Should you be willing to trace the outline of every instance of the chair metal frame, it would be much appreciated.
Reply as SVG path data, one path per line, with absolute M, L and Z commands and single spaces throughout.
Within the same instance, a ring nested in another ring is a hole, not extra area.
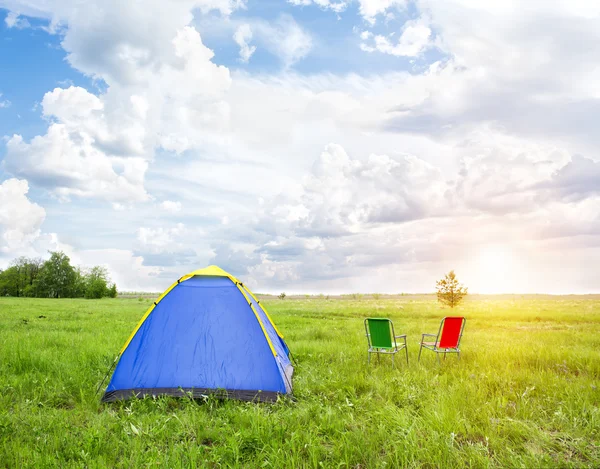
M 459 348 L 466 322 L 466 317 L 444 317 L 441 322 L 437 335 L 423 333 L 420 345 L 418 361 L 420 361 L 421 354 L 423 347 L 436 353 L 439 362 L 441 365 L 440 353 L 444 353 L 444 361 L 446 358 L 446 353 L 457 353 L 457 359 L 460 360 L 460 350 Z M 438 347 L 445 322 L 449 318 L 462 318 L 462 323 L 456 347 L 450 348 L 440 348 Z M 435 337 L 435 342 L 425 342 L 425 336 L 431 337 Z
M 370 364 L 371 353 L 376 353 L 379 361 L 379 354 L 387 354 L 392 356 L 392 369 L 394 366 L 394 355 L 404 349 L 406 354 L 406 361 L 408 365 L 408 354 L 406 334 L 396 336 L 393 323 L 390 319 L 384 318 L 366 318 L 364 321 L 365 331 L 368 342 L 368 364 Z M 387 319 L 391 327 L 391 338 L 392 348 L 374 347 L 371 341 L 371 334 L 369 333 L 368 324 L 369 319 Z M 404 343 L 399 345 L 396 339 L 404 339 Z

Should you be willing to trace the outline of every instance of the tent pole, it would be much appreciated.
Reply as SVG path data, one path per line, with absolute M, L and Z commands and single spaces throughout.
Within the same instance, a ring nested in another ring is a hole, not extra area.
M 117 356 L 108 370 L 102 381 L 98 387 L 96 391 L 95 395 L 97 395 L 100 389 L 104 383 L 106 379 L 112 370 L 116 363 L 119 358 L 120 355 L 117 355 Z

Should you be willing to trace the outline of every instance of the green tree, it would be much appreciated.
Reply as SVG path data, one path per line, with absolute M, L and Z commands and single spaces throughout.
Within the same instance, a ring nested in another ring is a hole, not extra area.
M 111 284 L 107 269 L 101 266 L 96 266 L 89 270 L 71 266 L 69 257 L 62 252 L 50 252 L 50 259 L 44 262 L 41 258 L 32 258 L 20 257 L 12 261 L 6 270 L 0 270 L 0 296 L 18 296 L 59 298 L 74 297 L 101 298 L 107 296 L 116 297 L 117 293 L 116 285 Z
M 75 288 L 76 272 L 73 266 L 71 266 L 69 257 L 61 251 L 50 252 L 51 256 L 43 265 L 34 282 L 34 288 L 36 296 L 42 297 L 61 298 L 73 297 Z
M 77 298 L 81 298 L 85 297 L 85 293 L 87 288 L 87 274 L 85 270 L 80 267 L 74 267 L 75 275 L 72 295 Z
M 444 278 L 436 282 L 437 298 L 440 302 L 453 308 L 461 302 L 463 298 L 467 295 L 468 289 L 459 283 L 453 270 L 451 270 Z
M 19 284 L 19 274 L 18 270 L 15 266 L 11 266 L 5 270 L 0 274 L 0 294 L 3 296 L 18 296 L 19 290 L 18 286 Z
M 17 273 L 16 286 L 17 291 L 15 296 L 34 296 L 34 291 L 33 284 L 43 264 L 42 258 L 29 258 L 22 256 L 12 261 L 11 266 L 15 268 Z
M 86 276 L 86 284 L 85 297 L 91 299 L 98 299 L 109 295 L 108 280 L 108 273 L 105 267 L 99 266 L 95 266 L 90 270 Z

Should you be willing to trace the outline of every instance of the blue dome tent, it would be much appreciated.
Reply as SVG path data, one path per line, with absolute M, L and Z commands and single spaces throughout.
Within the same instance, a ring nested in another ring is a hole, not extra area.
M 291 395 L 293 367 L 291 366 L 288 347 L 264 307 L 247 287 L 234 277 L 216 266 L 210 266 L 183 276 L 163 293 L 144 315 L 120 352 L 119 360 L 102 400 L 108 402 L 136 397 L 164 395 L 201 397 L 208 394 L 244 400 L 275 401 L 278 395 Z

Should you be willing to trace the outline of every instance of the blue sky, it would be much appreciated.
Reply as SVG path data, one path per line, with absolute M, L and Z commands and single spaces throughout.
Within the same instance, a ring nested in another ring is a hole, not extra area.
M 86 5 L 65 0 L 0 0 L 0 136 L 0 269 L 18 255 L 45 256 L 48 250 L 62 249 L 80 266 L 105 265 L 122 290 L 160 290 L 184 272 L 215 263 L 246 280 L 260 292 L 432 291 L 441 274 L 453 268 L 473 292 L 600 292 L 592 267 L 600 260 L 600 141 L 590 124 L 600 118 L 597 63 L 600 58 L 600 8 L 594 1 L 533 3 L 525 10 L 510 2 L 453 0 L 442 3 L 429 0 L 300 0 L 288 1 L 183 0 L 168 5 L 152 0 L 135 3 L 90 0 Z

